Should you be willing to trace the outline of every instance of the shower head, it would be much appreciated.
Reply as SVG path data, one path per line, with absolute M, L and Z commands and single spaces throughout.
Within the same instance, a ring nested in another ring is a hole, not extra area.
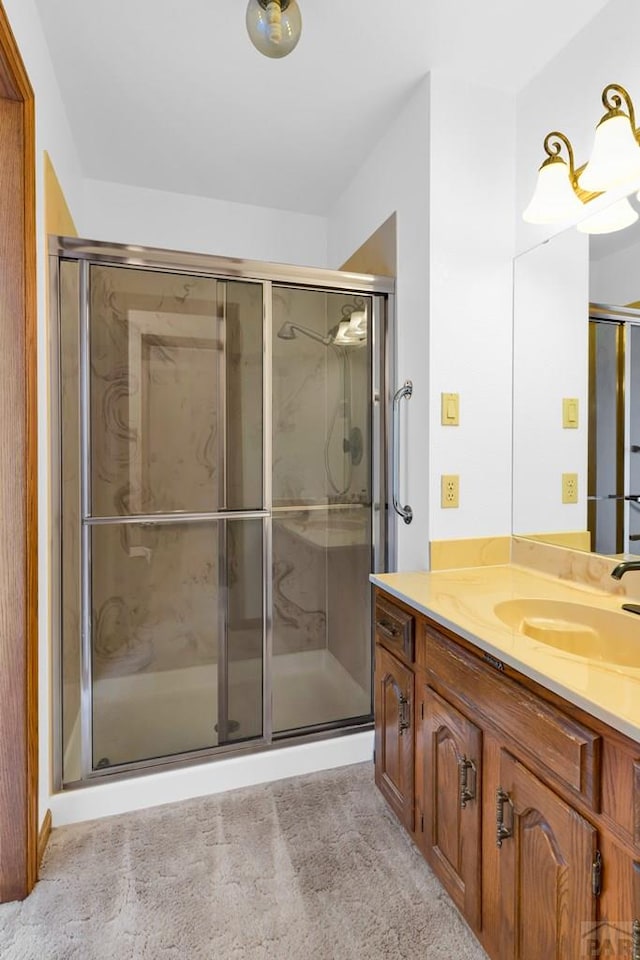
M 279 339 L 290 340 L 295 339 L 295 332 L 293 326 L 290 322 L 285 322 L 278 331 L 277 335 Z
M 332 336 L 324 336 L 313 330 L 303 326 L 289 322 L 285 322 L 278 331 L 277 335 L 280 339 L 291 340 L 295 339 L 298 333 L 316 341 L 321 343 L 326 346 L 330 345 L 333 341 Z

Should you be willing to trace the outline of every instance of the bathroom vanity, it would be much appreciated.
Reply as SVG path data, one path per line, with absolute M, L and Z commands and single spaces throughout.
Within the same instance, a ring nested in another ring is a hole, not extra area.
M 504 618 L 505 604 L 520 602 L 562 604 L 603 608 L 606 615 L 619 615 L 620 599 L 558 582 L 512 565 L 431 573 L 375 576 L 375 777 L 379 789 L 489 954 L 495 960 L 571 960 L 599 956 L 640 958 L 640 622 L 633 622 L 638 638 L 638 668 L 589 660 L 519 631 L 526 617 L 515 625 Z M 566 636 L 554 638 L 566 647 Z

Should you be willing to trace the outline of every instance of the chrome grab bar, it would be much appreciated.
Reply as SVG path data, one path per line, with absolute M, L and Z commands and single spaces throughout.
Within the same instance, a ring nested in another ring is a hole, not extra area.
M 392 491 L 393 507 L 397 514 L 404 520 L 405 524 L 411 524 L 413 517 L 413 511 L 409 505 L 401 506 L 399 499 L 399 471 L 400 449 L 400 428 L 399 405 L 401 399 L 412 397 L 413 387 L 411 380 L 407 380 L 402 387 L 397 390 L 393 398 L 393 451 L 392 474 Z

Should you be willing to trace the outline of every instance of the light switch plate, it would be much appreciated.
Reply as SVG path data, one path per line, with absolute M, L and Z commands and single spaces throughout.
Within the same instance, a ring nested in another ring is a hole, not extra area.
M 455 426 L 459 425 L 459 394 L 455 393 L 441 393 L 441 423 L 445 426 Z
M 579 402 L 578 398 L 563 398 L 563 428 L 568 429 L 577 429 L 579 425 Z

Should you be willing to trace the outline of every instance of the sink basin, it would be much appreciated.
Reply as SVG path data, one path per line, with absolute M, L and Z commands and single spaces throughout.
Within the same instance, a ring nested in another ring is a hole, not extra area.
M 533 598 L 528 599 L 503 601 L 495 606 L 494 611 L 497 617 L 510 628 L 531 638 L 583 659 L 614 664 L 625 667 L 640 668 L 640 616 L 576 603 Z

